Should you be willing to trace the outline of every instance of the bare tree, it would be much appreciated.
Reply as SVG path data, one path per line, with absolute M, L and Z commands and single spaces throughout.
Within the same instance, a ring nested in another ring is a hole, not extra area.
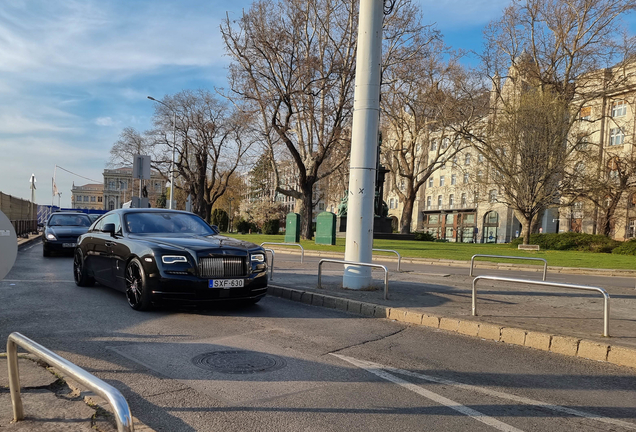
M 249 116 L 243 111 L 234 109 L 229 105 L 216 98 L 212 93 L 206 90 L 191 91 L 186 90 L 171 96 L 166 96 L 162 101 L 168 106 L 156 105 L 154 140 L 155 145 L 159 147 L 164 159 L 157 159 L 157 163 L 165 167 L 171 162 L 167 157 L 172 151 L 173 109 L 177 116 L 176 123 L 177 135 L 175 169 L 179 179 L 175 185 L 192 196 L 193 212 L 208 220 L 214 203 L 224 194 L 232 177 L 241 163 L 242 158 L 250 147 L 252 142 L 249 134 L 244 133 L 250 121 Z
M 531 229 L 537 215 L 548 206 L 557 205 L 559 188 L 566 189 L 567 167 L 575 165 L 576 149 L 582 136 L 575 133 L 579 111 L 593 100 L 608 94 L 624 84 L 626 78 L 624 68 L 632 54 L 631 48 L 617 39 L 618 17 L 636 9 L 636 4 L 629 0 L 515 0 L 504 11 L 503 16 L 489 25 L 486 30 L 486 49 L 483 55 L 483 77 L 490 80 L 492 88 L 488 119 L 481 127 L 462 131 L 489 163 L 491 176 L 501 188 L 496 200 L 510 205 L 521 223 L 524 243 L 528 242 Z M 618 63 L 618 67 L 603 69 Z M 599 74 L 604 78 L 599 86 Z
M 353 0 L 283 0 L 279 2 L 259 0 L 235 23 L 227 18 L 221 28 L 228 52 L 233 62 L 230 68 L 230 84 L 234 97 L 251 102 L 262 123 L 262 136 L 274 157 L 274 174 L 278 180 L 279 163 L 292 159 L 298 170 L 298 189 L 281 186 L 277 179 L 277 192 L 299 200 L 302 217 L 301 235 L 305 238 L 312 238 L 312 208 L 314 204 L 314 185 L 342 167 L 349 153 L 357 36 L 358 2 Z M 386 20 L 385 46 L 390 54 L 385 57 L 387 65 L 398 63 L 392 52 L 412 54 L 421 46 L 421 38 L 418 32 L 423 27 L 415 20 L 417 8 L 408 0 L 400 0 L 395 3 L 393 12 Z M 411 45 L 411 51 L 396 49 L 401 45 Z
M 462 101 L 464 86 L 468 85 L 469 77 L 458 63 L 458 55 L 448 50 L 440 40 L 435 40 L 412 56 L 386 70 L 384 74 L 385 81 L 381 106 L 383 130 L 382 159 L 389 169 L 392 191 L 397 194 L 403 206 L 400 228 L 401 233 L 410 233 L 414 207 L 419 191 L 433 173 L 455 158 L 468 145 L 459 138 L 458 123 L 474 122 L 480 119 L 474 112 L 459 119 L 455 114 Z

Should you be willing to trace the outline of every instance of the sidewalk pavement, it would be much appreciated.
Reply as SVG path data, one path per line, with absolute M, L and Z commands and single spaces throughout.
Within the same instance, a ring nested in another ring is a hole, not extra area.
M 609 337 L 603 337 L 603 298 L 600 293 L 504 282 L 482 281 L 477 284 L 477 316 L 472 316 L 472 276 L 432 273 L 424 262 L 405 266 L 402 259 L 402 268 L 408 267 L 408 271 L 395 272 L 395 261 L 388 257 L 379 261 L 389 267 L 389 300 L 384 300 L 383 273 L 374 271 L 373 289 L 364 291 L 342 289 L 343 267 L 339 264 L 323 264 L 321 289 L 317 287 L 317 261 L 300 264 L 298 255 L 277 251 L 275 262 L 274 278 L 270 283 L 268 294 L 312 305 L 338 309 L 363 316 L 389 319 L 415 325 L 420 325 L 485 339 L 636 368 L 636 292 L 635 288 L 613 287 L 610 276 L 605 287 L 610 295 Z M 518 278 L 513 270 L 520 269 L 537 271 L 535 280 L 541 280 L 542 267 L 501 265 L 479 262 L 479 274 L 488 274 L 487 268 L 512 270 L 507 277 Z M 627 270 L 619 275 L 631 277 L 633 273 Z M 547 280 L 557 271 L 550 267 Z M 600 276 L 607 273 L 600 270 L 591 273 Z M 469 263 L 463 262 L 464 267 L 469 268 Z M 586 269 L 578 274 L 588 274 Z M 568 271 L 576 274 L 575 268 Z M 332 258 L 343 259 L 332 254 Z
M 42 233 L 38 233 L 36 234 L 29 234 L 28 237 L 18 237 L 17 240 L 18 248 L 25 245 L 32 243 L 38 240 L 42 235 Z
M 7 359 L 5 354 L 0 354 L 0 429 L 10 431 L 41 432 L 57 431 L 82 432 L 117 432 L 117 426 L 108 402 L 89 391 L 82 390 L 78 384 L 54 368 L 50 367 L 30 354 L 20 354 L 18 362 L 20 378 L 21 396 L 25 419 L 14 423 L 8 376 Z M 139 432 L 150 432 L 154 431 L 133 417 L 134 431 Z

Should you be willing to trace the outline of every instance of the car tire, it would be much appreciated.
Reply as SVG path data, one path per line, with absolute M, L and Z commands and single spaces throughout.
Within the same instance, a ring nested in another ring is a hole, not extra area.
M 94 278 L 89 276 L 84 264 L 84 258 L 80 249 L 74 252 L 73 269 L 74 278 L 76 285 L 82 287 L 88 287 L 93 286 L 95 282 Z
M 130 307 L 135 310 L 142 311 L 150 310 L 152 308 L 150 291 L 147 285 L 147 279 L 142 264 L 137 258 L 133 258 L 126 267 L 125 275 L 126 295 Z
M 51 256 L 51 252 L 45 247 L 43 245 L 43 256 L 45 257 L 49 257 Z

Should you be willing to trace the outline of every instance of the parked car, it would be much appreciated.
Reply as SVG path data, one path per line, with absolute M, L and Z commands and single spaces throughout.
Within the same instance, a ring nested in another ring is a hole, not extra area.
M 72 253 L 77 245 L 78 237 L 87 232 L 92 222 L 86 213 L 74 212 L 57 212 L 50 215 L 44 227 L 43 240 L 43 256 L 48 257 L 53 252 L 63 252 Z
M 200 303 L 232 300 L 256 304 L 267 292 L 267 263 L 264 249 L 254 244 L 220 235 L 201 218 L 189 212 L 160 209 L 118 209 L 107 213 L 95 222 L 88 232 L 81 237 L 75 250 L 74 261 L 74 278 L 77 286 L 91 286 L 95 281 L 125 293 L 130 306 L 137 310 L 148 310 L 155 304 L 166 302 Z

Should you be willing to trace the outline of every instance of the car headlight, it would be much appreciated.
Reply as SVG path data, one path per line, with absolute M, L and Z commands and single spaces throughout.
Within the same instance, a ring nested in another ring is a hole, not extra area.
M 265 254 L 261 253 L 254 253 L 256 254 L 251 254 L 251 261 L 254 262 L 261 263 L 265 262 Z
M 47 239 L 52 240 L 56 240 L 56 238 L 54 234 L 50 233 L 49 233 L 46 235 Z
M 171 255 L 166 255 L 162 256 L 162 262 L 165 264 L 183 263 L 187 263 L 188 261 L 186 257 L 185 256 Z

